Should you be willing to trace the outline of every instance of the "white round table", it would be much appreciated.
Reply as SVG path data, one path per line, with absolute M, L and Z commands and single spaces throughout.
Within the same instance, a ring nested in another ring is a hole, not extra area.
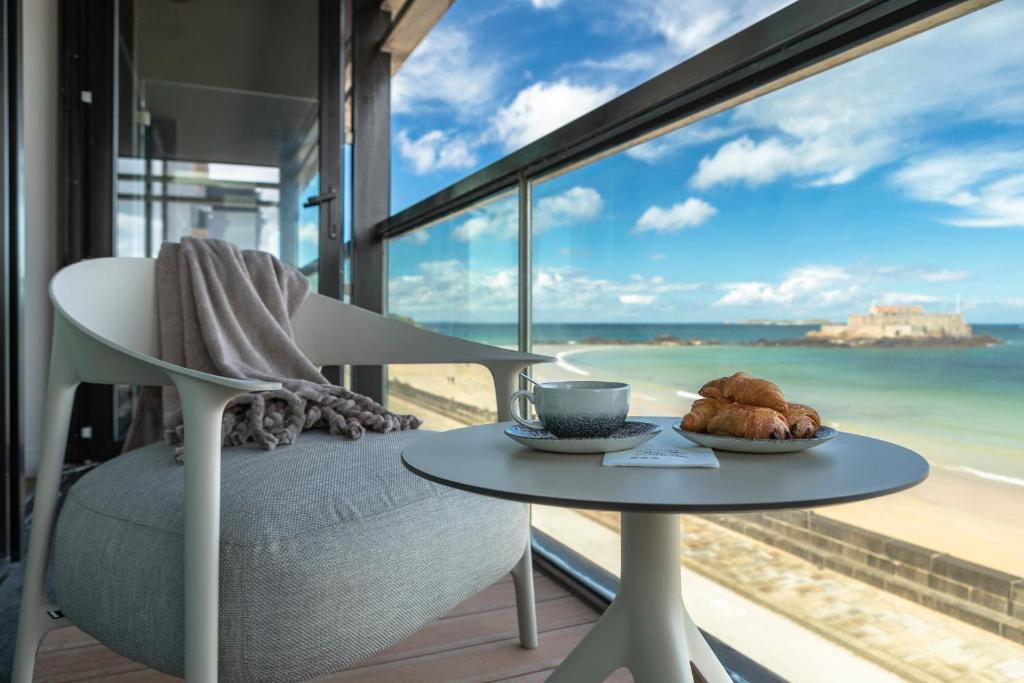
M 694 468 L 602 467 L 603 454 L 579 455 L 546 453 L 525 448 L 502 434 L 507 422 L 426 435 L 403 450 L 403 464 L 415 474 L 448 486 L 498 498 L 565 507 L 621 511 L 621 577 L 617 596 L 596 625 L 549 678 L 547 683 L 585 683 L 602 680 L 618 667 L 628 667 L 637 683 L 692 683 L 691 661 L 708 683 L 732 683 L 730 678 L 684 608 L 680 581 L 680 513 L 732 512 L 811 507 L 861 500 L 897 492 L 922 482 L 930 471 L 924 458 L 904 447 L 864 436 L 842 433 L 822 446 L 796 453 L 757 455 L 717 451 L 720 469 Z M 634 418 L 659 423 L 664 430 L 647 445 L 666 446 L 690 444 L 670 428 L 679 418 Z

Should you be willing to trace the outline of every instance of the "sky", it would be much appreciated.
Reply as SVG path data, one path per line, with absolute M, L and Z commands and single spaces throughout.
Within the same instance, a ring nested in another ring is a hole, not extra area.
M 1024 40 L 1024 0 L 1005 1 L 599 161 L 536 183 L 534 193 L 534 321 L 623 322 L 739 321 L 760 318 L 841 320 L 876 303 L 918 304 L 936 312 L 960 308 L 969 322 L 1024 322 Z M 778 9 L 783 3 L 752 0 L 588 0 L 459 0 L 402 68 L 393 84 L 393 208 L 399 210 L 483 167 Z M 514 193 L 389 243 L 389 310 L 422 321 L 510 322 L 516 319 L 517 198 Z

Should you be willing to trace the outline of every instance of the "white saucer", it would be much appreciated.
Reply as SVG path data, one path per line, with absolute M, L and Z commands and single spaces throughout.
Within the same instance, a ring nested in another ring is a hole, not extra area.
M 639 421 L 627 421 L 620 429 L 609 437 L 593 438 L 560 439 L 546 431 L 527 428 L 515 423 L 505 428 L 504 433 L 513 440 L 525 446 L 538 450 L 560 453 L 570 453 L 574 454 L 614 452 L 630 449 L 647 442 L 662 431 L 661 427 L 655 424 Z
M 674 424 L 673 429 L 688 440 L 699 445 L 718 450 L 746 453 L 785 453 L 805 450 L 824 443 L 836 436 L 837 431 L 830 427 L 823 426 L 819 428 L 815 436 L 808 438 L 779 440 L 773 439 L 749 439 L 726 436 L 720 436 L 683 430 L 678 424 Z

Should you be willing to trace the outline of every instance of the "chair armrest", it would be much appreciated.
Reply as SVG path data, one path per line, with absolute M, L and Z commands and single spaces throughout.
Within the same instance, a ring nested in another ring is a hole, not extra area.
M 283 388 L 280 382 L 231 378 L 193 370 L 155 359 L 150 359 L 157 362 L 154 364 L 168 374 L 172 381 L 185 379 L 241 393 L 247 393 L 274 390 Z
M 551 357 L 514 351 L 440 334 L 314 293 L 292 319 L 294 339 L 310 360 L 316 365 L 372 365 L 450 363 L 470 363 L 488 366 L 525 366 L 554 361 Z

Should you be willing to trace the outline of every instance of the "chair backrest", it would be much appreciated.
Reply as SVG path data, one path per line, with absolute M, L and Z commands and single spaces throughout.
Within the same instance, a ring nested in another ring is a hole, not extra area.
M 153 357 L 159 357 L 158 327 L 155 259 L 115 257 L 86 260 L 65 267 L 54 276 L 50 284 L 50 297 L 58 313 L 86 332 L 130 350 Z
M 50 284 L 50 294 L 57 311 L 73 324 L 94 336 L 130 350 L 155 358 L 159 358 L 159 333 L 156 279 L 156 260 L 151 258 L 109 257 L 81 261 L 64 268 L 55 275 Z M 297 344 L 308 353 L 318 340 L 323 341 L 322 321 L 310 320 L 309 314 L 304 314 L 296 332 Z M 312 293 L 306 307 L 314 300 L 326 298 Z
M 113 381 L 117 383 L 167 383 L 163 373 L 175 368 L 159 360 L 159 335 L 156 282 L 156 259 L 119 257 L 86 260 L 64 268 L 51 279 L 50 292 L 57 314 L 77 329 L 78 338 L 67 340 L 73 348 L 98 345 L 91 354 L 73 353 L 81 381 Z M 394 363 L 478 363 L 492 367 L 514 367 L 515 371 L 528 364 L 551 361 L 547 357 L 525 354 L 439 334 L 316 294 L 311 294 L 292 320 L 295 342 L 315 365 L 378 365 Z M 115 352 L 125 352 L 143 364 L 125 365 L 112 357 L 103 365 L 95 360 L 105 352 L 99 347 L 112 347 Z

